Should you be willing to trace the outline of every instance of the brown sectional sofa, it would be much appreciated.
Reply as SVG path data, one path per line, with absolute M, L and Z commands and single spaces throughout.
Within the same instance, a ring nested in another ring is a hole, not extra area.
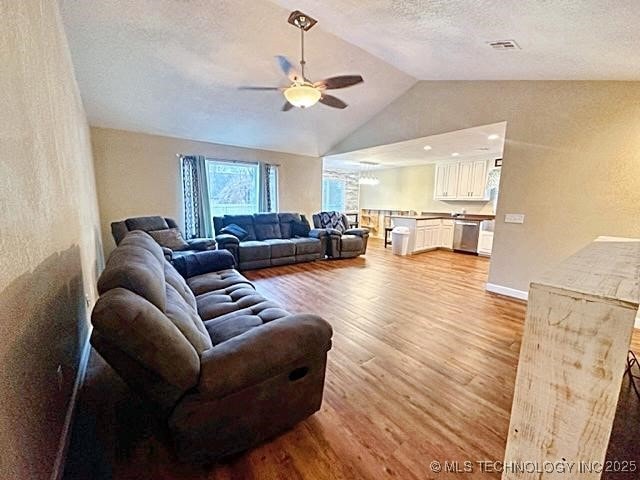
M 331 347 L 332 327 L 319 316 L 308 314 L 291 314 L 260 295 L 246 278 L 231 268 L 199 274 L 185 280 L 164 257 L 161 247 L 145 232 L 135 231 L 128 234 L 110 256 L 98 284 L 100 297 L 92 313 L 92 345 L 131 387 L 155 406 L 158 413 L 166 421 L 179 457 L 186 461 L 209 461 L 246 449 L 291 427 L 319 409 L 322 399 L 327 352 Z M 232 265 L 233 260 L 228 252 L 221 250 L 218 265 Z

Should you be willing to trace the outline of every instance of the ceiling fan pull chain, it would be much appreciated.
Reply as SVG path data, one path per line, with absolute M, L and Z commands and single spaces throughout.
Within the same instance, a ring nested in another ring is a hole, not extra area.
M 300 62 L 301 68 L 302 82 L 306 81 L 305 70 L 305 65 L 306 63 L 304 57 L 304 28 L 300 27 L 301 35 L 301 60 Z

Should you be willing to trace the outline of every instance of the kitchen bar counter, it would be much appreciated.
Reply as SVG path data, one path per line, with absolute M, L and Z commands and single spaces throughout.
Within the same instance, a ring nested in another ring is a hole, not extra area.
M 457 219 L 462 220 L 474 220 L 478 221 L 489 220 L 494 220 L 496 215 L 478 214 L 467 214 L 456 216 L 455 217 L 448 213 L 425 213 L 420 215 L 392 215 L 389 217 L 393 219 L 400 218 L 416 220 L 427 220 L 444 219 L 453 220 Z

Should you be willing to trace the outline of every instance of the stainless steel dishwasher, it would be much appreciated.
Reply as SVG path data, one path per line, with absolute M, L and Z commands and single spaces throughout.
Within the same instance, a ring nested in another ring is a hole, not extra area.
M 479 231 L 479 221 L 463 220 L 454 220 L 454 229 L 453 250 L 458 251 L 477 254 Z

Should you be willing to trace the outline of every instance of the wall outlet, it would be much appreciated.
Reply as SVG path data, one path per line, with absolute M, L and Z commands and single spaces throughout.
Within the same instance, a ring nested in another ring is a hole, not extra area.
M 522 224 L 524 223 L 525 215 L 523 214 L 505 214 L 505 223 L 509 223 Z

